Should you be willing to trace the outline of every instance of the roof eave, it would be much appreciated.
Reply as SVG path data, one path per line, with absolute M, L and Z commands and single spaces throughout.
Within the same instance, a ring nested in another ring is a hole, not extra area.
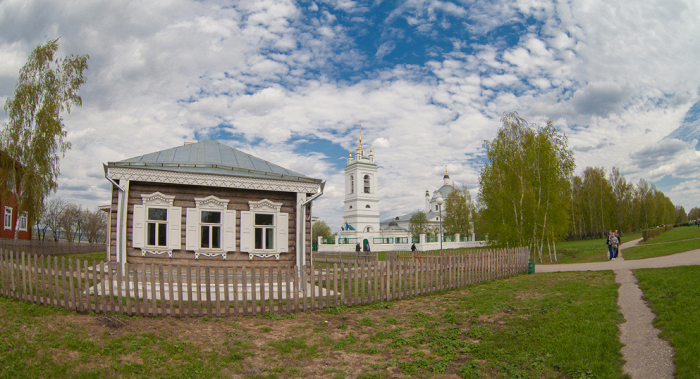
M 232 172 L 231 176 L 238 176 L 234 173 L 245 173 L 258 175 L 266 178 L 299 182 L 315 183 L 320 184 L 323 180 L 307 177 L 302 177 L 294 175 L 288 175 L 250 169 L 246 169 L 228 166 L 213 164 L 187 164 L 165 163 L 131 162 L 122 162 L 108 162 L 105 168 L 119 168 L 142 169 L 155 169 L 164 171 L 179 172 L 179 169 L 206 168 L 213 168 L 223 170 L 228 170 Z

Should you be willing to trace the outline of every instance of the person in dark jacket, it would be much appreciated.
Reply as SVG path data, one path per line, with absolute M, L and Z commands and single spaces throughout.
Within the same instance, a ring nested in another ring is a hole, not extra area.
M 416 247 L 414 242 L 411 247 L 411 251 L 414 252 L 416 251 Z

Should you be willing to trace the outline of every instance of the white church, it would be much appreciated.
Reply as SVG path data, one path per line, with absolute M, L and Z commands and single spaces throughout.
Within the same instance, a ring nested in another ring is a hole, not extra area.
M 481 242 L 475 242 L 473 233 L 467 236 L 427 236 L 423 234 L 419 236 L 411 236 L 408 225 L 411 217 L 416 212 L 380 221 L 380 214 L 378 192 L 378 168 L 371 149 L 367 156 L 362 145 L 362 136 L 360 131 L 359 143 L 354 156 L 350 150 L 345 169 L 345 192 L 343 222 L 340 234 L 333 240 L 318 239 L 318 252 L 346 252 L 355 251 L 358 242 L 363 248 L 367 243 L 372 251 L 396 251 L 409 250 L 414 243 L 418 251 L 439 250 L 442 242 L 442 249 L 464 248 L 481 246 Z M 446 210 L 444 204 L 440 205 L 455 188 L 446 172 L 443 186 L 431 194 L 426 190 L 425 212 L 430 226 L 437 230 Z

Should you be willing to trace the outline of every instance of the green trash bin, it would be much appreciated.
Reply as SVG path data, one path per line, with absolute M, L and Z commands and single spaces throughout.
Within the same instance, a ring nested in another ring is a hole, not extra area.
M 535 272 L 535 259 L 530 259 L 528 265 L 528 274 L 534 274 Z

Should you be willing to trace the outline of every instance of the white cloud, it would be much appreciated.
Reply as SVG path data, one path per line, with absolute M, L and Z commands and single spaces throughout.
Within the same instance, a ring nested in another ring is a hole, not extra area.
M 0 101 L 11 93 L 19 70 L 33 46 L 60 35 L 63 53 L 90 54 L 87 84 L 81 89 L 84 105 L 65 117 L 70 139 L 75 145 L 63 161 L 59 195 L 93 206 L 108 201 L 109 195 L 100 164 L 179 145 L 187 137 L 216 135 L 222 127 L 245 140 L 228 142 L 248 152 L 291 169 L 327 181 L 326 193 L 313 210 L 336 226 L 342 213 L 343 176 L 334 165 L 346 157 L 347 149 L 356 147 L 357 125 L 362 120 L 364 140 L 370 141 L 380 170 L 381 209 L 384 216 L 405 213 L 422 207 L 424 191 L 439 188 L 445 164 L 453 180 L 476 189 L 482 140 L 494 138 L 502 112 L 515 110 L 532 122 L 543 123 L 550 118 L 567 134 L 579 166 L 618 166 L 631 182 L 643 177 L 655 181 L 668 174 L 690 181 L 700 173 L 697 153 L 689 143 L 659 142 L 680 124 L 688 108 L 698 100 L 700 51 L 693 36 L 700 35 L 700 3 L 694 1 L 638 2 L 573 1 L 566 3 L 532 0 L 455 3 L 430 0 L 403 2 L 384 22 L 403 17 L 421 35 L 467 30 L 449 44 L 455 49 L 445 54 L 432 49 L 434 60 L 423 65 L 415 63 L 373 69 L 349 32 L 355 24 L 343 24 L 341 15 L 349 14 L 364 27 L 376 27 L 366 22 L 373 6 L 350 1 L 327 1 L 302 4 L 284 0 L 248 0 L 236 3 L 179 0 L 128 3 L 67 1 L 7 0 L 0 2 Z M 340 146 L 337 156 L 327 156 L 293 144 L 295 138 L 320 138 Z M 516 26 L 524 19 L 541 21 L 540 29 L 526 25 L 512 47 L 497 35 L 499 27 Z M 693 186 L 677 185 L 669 195 L 677 202 L 700 201 L 696 181 Z M 392 39 L 376 44 L 376 62 L 399 49 Z M 494 43 L 481 44 L 488 31 Z M 341 72 L 341 80 L 329 73 Z

